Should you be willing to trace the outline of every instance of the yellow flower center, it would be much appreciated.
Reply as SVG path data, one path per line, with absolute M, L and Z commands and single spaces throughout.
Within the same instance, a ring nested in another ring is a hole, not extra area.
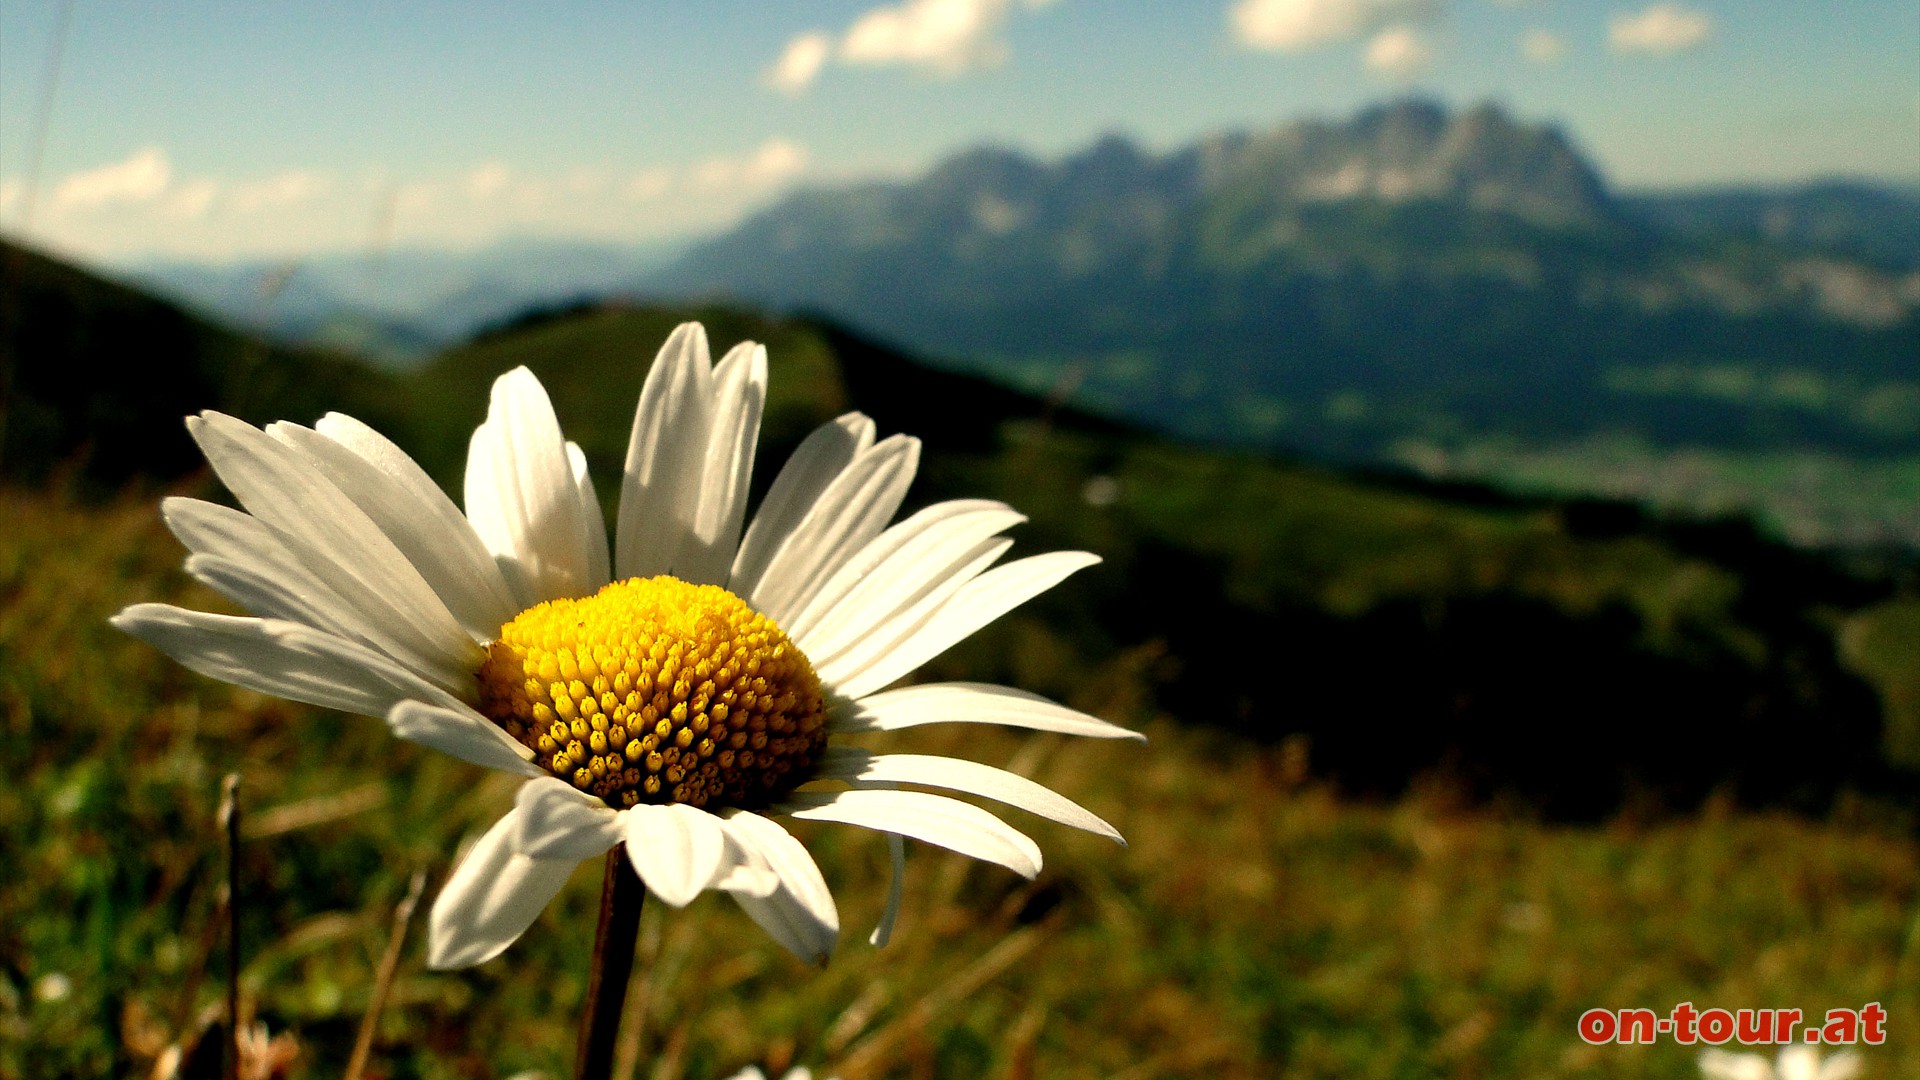
M 759 807 L 806 780 L 826 741 L 823 694 L 812 666 L 774 622 L 722 587 L 690 584 L 665 575 L 610 583 L 593 597 L 547 601 L 523 612 L 503 626 L 478 674 L 481 710 L 532 751 L 541 768 L 618 808 L 649 803 Z

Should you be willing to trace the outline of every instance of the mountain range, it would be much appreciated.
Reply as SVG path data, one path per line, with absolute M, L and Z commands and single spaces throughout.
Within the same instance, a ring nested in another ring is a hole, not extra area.
M 1414 100 L 1369 110 L 1343 122 L 1303 121 L 1156 154 L 1114 136 L 1054 163 L 995 148 L 958 154 L 915 181 L 796 192 L 725 235 L 697 245 L 649 281 L 656 292 L 827 313 L 927 357 L 1186 437 L 1320 458 L 1664 501 L 1694 512 L 1757 511 L 1782 533 L 1812 544 L 1920 543 L 1920 517 L 1907 497 L 1920 477 L 1920 197 L 1890 188 L 1825 183 L 1794 191 L 1616 195 L 1563 132 L 1484 106 L 1458 113 Z
M 1796 245 L 1764 235 L 1793 212 L 1756 205 L 1744 223 L 1733 197 L 1618 200 L 1559 131 L 1519 124 L 1491 105 L 1452 116 L 1435 104 L 1407 102 L 1368 111 L 1345 123 L 1299 122 L 1259 135 L 1223 136 L 1162 156 L 1115 137 L 1053 164 L 990 148 L 953 157 L 916 182 L 797 193 L 724 236 L 698 245 L 651 281 L 670 295 L 723 295 L 784 309 L 819 309 L 922 352 L 1039 386 L 1070 376 L 1087 402 L 1184 433 L 1319 453 L 1372 455 L 1392 439 L 1472 433 L 1583 435 L 1627 412 L 1640 432 L 1663 441 L 1778 442 L 1782 426 L 1817 441 L 1857 444 L 1920 430 L 1920 411 L 1875 418 L 1697 400 L 1678 418 L 1654 383 L 1685 383 L 1724 364 L 1826 383 L 1841 372 L 1879 383 L 1917 340 L 1920 274 L 1863 253 L 1871 243 L 1897 244 L 1902 228 L 1811 231 L 1839 243 Z M 1880 208 L 1896 219 L 1902 206 L 1920 224 L 1920 205 L 1889 194 Z
M 1615 191 L 1566 133 L 1486 105 L 1458 112 L 1417 99 L 1374 107 L 1344 120 L 1298 120 L 1261 132 L 1220 134 L 1162 154 L 1115 135 L 1056 161 L 993 146 L 957 153 L 913 180 L 797 190 L 729 231 L 674 250 L 518 244 L 464 256 L 394 255 L 385 263 L 320 259 L 295 268 L 147 266 L 140 281 L 281 337 L 348 347 L 402 365 L 520 312 L 612 295 L 739 302 L 776 311 L 816 313 L 940 364 L 1193 440 L 1533 489 L 1598 492 L 1705 513 L 1756 513 L 1777 533 L 1813 546 L 1920 546 L 1920 203 L 1920 191 L 1837 181 L 1787 188 L 1656 193 Z

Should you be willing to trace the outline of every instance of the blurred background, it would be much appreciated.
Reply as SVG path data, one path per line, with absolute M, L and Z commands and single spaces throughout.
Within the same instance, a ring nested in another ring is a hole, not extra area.
M 719 350 L 751 337 L 772 353 L 759 487 L 809 427 L 852 407 L 927 441 L 911 506 L 964 494 L 1005 498 L 1030 516 L 1021 549 L 1089 548 L 1107 561 L 936 661 L 924 677 L 1009 681 L 1150 734 L 1147 747 L 926 729 L 894 742 L 1008 766 L 1081 800 L 1128 834 L 1128 851 L 1030 820 L 1050 863 L 1037 882 L 916 846 L 901 929 L 886 952 L 863 944 L 885 894 L 885 847 L 870 836 L 800 829 L 839 896 L 847 938 L 825 971 L 803 969 L 717 898 L 646 916 L 618 1075 L 694 1079 L 801 1063 L 845 1077 L 1695 1077 L 1697 1047 L 1585 1045 L 1574 1022 L 1589 1007 L 1887 1007 L 1889 1044 L 1862 1048 L 1864 1078 L 1920 1076 L 1920 10 L 1908 1 L 1237 0 L 1129 5 L 1073 0 L 331 5 L 0 0 L 0 770 L 0 1077 L 215 1076 L 226 967 L 219 778 L 241 773 L 241 1010 L 273 1038 L 256 1075 L 338 1076 L 347 1065 L 408 880 L 443 881 L 458 843 L 511 802 L 511 786 L 389 738 L 382 726 L 211 684 L 107 628 L 105 617 L 136 600 L 221 605 L 183 575 L 155 505 L 168 492 L 220 498 L 179 418 L 212 407 L 261 423 L 346 411 L 387 432 L 454 491 L 493 376 L 529 365 L 611 494 L 645 367 L 675 322 L 701 318 Z M 517 947 L 474 972 L 428 973 L 415 924 L 372 1032 L 369 1077 L 567 1075 L 599 880 L 585 870 Z

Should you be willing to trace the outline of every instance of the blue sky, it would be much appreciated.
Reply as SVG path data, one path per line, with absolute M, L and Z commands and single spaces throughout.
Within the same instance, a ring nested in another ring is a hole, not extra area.
M 512 237 L 645 241 L 717 228 L 795 184 L 911 174 L 965 145 L 991 141 L 1054 157 L 1117 130 L 1164 150 L 1222 128 L 1265 128 L 1299 116 L 1337 117 L 1397 94 L 1419 93 L 1459 106 L 1496 99 L 1525 119 L 1561 123 L 1617 185 L 1636 188 L 1789 181 L 1837 174 L 1920 181 L 1920 6 L 1909 0 L 1786 2 L 1714 0 L 903 0 L 765 4 L 723 0 L 694 3 L 279 3 L 74 1 L 39 169 L 32 168 L 48 61 L 63 0 L 0 0 L 0 226 L 60 251 L 110 263 L 163 254 L 217 260 L 394 246 L 469 247 Z

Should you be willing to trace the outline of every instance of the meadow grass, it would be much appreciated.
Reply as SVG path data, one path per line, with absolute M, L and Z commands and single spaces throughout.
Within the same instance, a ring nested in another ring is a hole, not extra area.
M 1920 1074 L 1920 846 L 1898 814 L 1847 799 L 1824 821 L 1712 803 L 1689 817 L 1622 816 L 1595 828 L 1542 823 L 1521 807 L 1466 805 L 1437 779 L 1392 802 L 1350 802 L 1315 779 L 1304 742 L 1253 743 L 1151 713 L 1126 660 L 1070 678 L 1070 703 L 1149 732 L 1147 747 L 955 727 L 904 733 L 884 743 L 1010 766 L 1082 802 L 1126 833 L 1129 849 L 1026 817 L 1049 862 L 1036 882 L 917 844 L 910 855 L 904 915 L 889 949 L 865 944 L 885 894 L 885 845 L 861 830 L 794 823 L 839 898 L 844 940 L 824 971 L 790 959 L 726 900 L 709 894 L 682 911 L 648 905 L 619 1075 L 704 1080 L 747 1065 L 807 1064 L 846 1077 L 1678 1078 L 1696 1075 L 1693 1048 L 1584 1045 L 1574 1021 L 1589 1006 L 1789 1006 L 1813 1013 L 1880 1000 L 1890 1012 L 1888 1045 L 1864 1050 L 1868 1080 Z M 104 623 L 122 604 L 149 599 L 221 606 L 177 571 L 180 556 L 149 499 L 85 508 L 48 495 L 0 491 L 0 506 L 0 892 L 0 1077 L 145 1075 L 170 1044 L 199 1039 L 219 1014 L 226 945 L 215 931 L 223 862 L 214 814 L 224 773 L 242 774 L 242 1009 L 299 1042 L 296 1077 L 341 1074 L 399 901 L 416 869 L 428 871 L 430 901 L 466 837 L 511 804 L 512 783 L 390 738 L 379 722 L 295 706 L 201 679 Z M 599 871 L 588 865 L 519 943 L 495 962 L 457 974 L 426 971 L 417 919 L 379 1024 L 372 1076 L 441 1078 L 568 1072 L 592 933 Z M 1284 689 L 1284 652 L 1267 679 Z M 1354 718 L 1388 727 L 1420 718 Z

